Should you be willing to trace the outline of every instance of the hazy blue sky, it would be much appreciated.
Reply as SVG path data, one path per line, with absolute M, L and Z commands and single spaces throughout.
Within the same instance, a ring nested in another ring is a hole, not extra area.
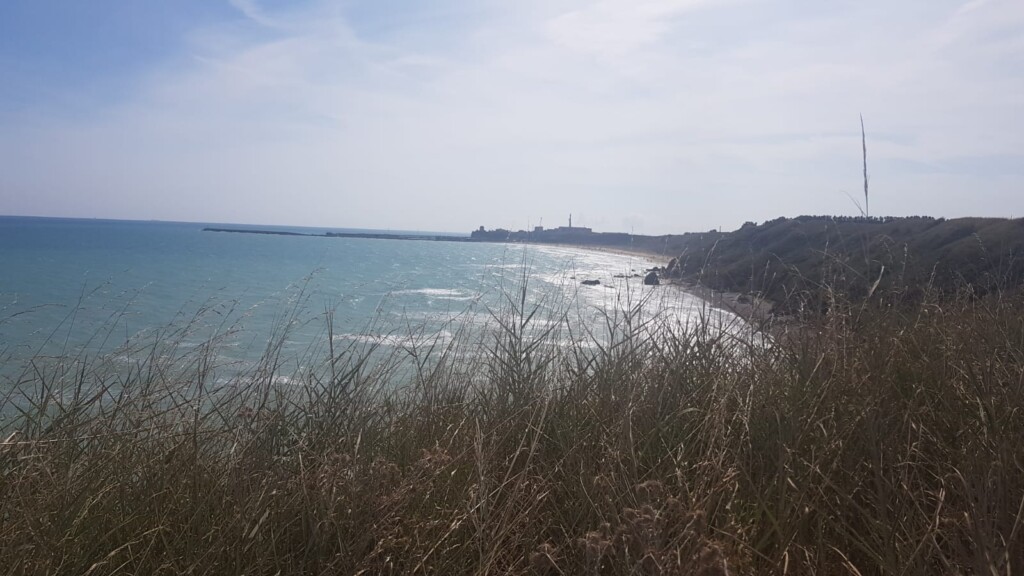
M 576 224 L 648 234 L 702 230 L 801 214 L 856 214 L 862 190 L 859 113 L 867 123 L 872 214 L 1024 216 L 1024 0 L 839 0 L 833 1 L 685 0 L 394 0 L 286 2 L 282 0 L 3 0 L 0 11 L 0 214 L 69 216 L 441 230 L 562 224 L 571 211 Z

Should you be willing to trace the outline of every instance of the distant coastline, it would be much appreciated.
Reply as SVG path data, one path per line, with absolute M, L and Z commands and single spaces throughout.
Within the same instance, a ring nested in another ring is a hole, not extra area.
M 748 222 L 734 231 L 713 230 L 656 236 L 596 231 L 583 227 L 565 226 L 516 231 L 481 227 L 466 236 L 371 233 L 330 233 L 310 235 L 332 237 L 533 244 L 638 254 L 667 262 L 657 270 L 662 283 L 682 283 L 687 290 L 716 300 L 728 294 L 723 306 L 749 319 L 758 316 L 745 309 L 747 302 L 764 303 L 760 308 L 770 308 L 773 314 L 792 314 L 808 308 L 828 309 L 820 285 L 840 281 L 853 300 L 866 299 L 880 290 L 899 291 L 908 302 L 920 298 L 926 289 L 951 294 L 968 284 L 976 295 L 1024 287 L 1024 219 L 995 218 L 863 217 L 806 215 L 792 218 L 782 217 L 761 223 Z M 226 228 L 206 228 L 212 231 L 272 234 L 276 231 Z
M 589 228 L 571 226 L 548 229 L 537 227 L 532 231 L 514 231 L 500 228 L 488 230 L 482 226 L 468 235 L 376 232 L 337 232 L 309 233 L 261 228 L 205 227 L 202 231 L 213 232 L 332 238 L 349 238 L 461 242 L 508 243 L 530 243 L 572 247 L 589 247 L 628 253 L 662 256 L 667 251 L 657 249 L 669 236 L 647 236 L 616 232 L 595 232 Z

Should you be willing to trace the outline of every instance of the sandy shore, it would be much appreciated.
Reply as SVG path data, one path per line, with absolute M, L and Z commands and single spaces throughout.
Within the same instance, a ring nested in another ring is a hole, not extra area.
M 734 314 L 760 330 L 769 330 L 778 319 L 773 313 L 773 305 L 771 301 L 740 293 L 719 291 L 695 282 L 685 280 L 661 278 L 662 285 L 675 287 L 704 300 L 711 306 Z M 628 248 L 570 244 L 544 244 L 535 245 L 637 257 L 644 259 L 647 263 L 645 270 L 653 267 L 664 268 L 672 257 L 644 250 L 633 250 Z
M 767 300 L 739 293 L 714 290 L 701 284 L 679 280 L 667 280 L 666 284 L 675 286 L 708 302 L 712 307 L 724 310 L 734 314 L 760 330 L 767 330 L 778 318 L 773 313 L 773 303 Z

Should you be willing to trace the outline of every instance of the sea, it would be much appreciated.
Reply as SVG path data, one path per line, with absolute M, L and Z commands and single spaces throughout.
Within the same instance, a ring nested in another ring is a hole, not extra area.
M 443 342 L 469 330 L 486 331 L 502 315 L 521 308 L 533 324 L 571 322 L 566 338 L 585 338 L 596 342 L 609 335 L 611 320 L 641 306 L 647 318 L 665 318 L 682 325 L 708 313 L 708 303 L 674 286 L 643 286 L 643 271 L 665 263 L 649 257 L 581 249 L 535 245 L 252 234 L 205 231 L 207 227 L 247 228 L 226 224 L 20 217 L 0 217 L 0 387 L 23 377 L 41 363 L 67 359 L 114 358 L 129 366 L 150 348 L 171 340 L 178 350 L 214 346 L 222 377 L 248 370 L 275 345 L 282 358 L 309 359 L 309 350 L 358 344 L 397 349 L 412 348 L 423 342 Z M 321 235 L 327 232 L 383 232 L 347 229 L 250 226 L 254 229 Z M 582 280 L 599 280 L 600 285 L 582 286 Z

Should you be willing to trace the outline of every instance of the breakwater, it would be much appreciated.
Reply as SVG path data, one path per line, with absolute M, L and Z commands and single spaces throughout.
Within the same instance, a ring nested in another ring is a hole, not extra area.
M 475 241 L 471 238 L 463 236 L 441 235 L 411 234 L 378 233 L 364 232 L 359 233 L 329 232 L 321 234 L 314 234 L 285 231 L 268 230 L 206 227 L 202 231 L 213 232 L 255 234 L 290 236 L 339 238 L 354 238 L 400 240 L 440 241 L 457 242 L 468 242 Z

